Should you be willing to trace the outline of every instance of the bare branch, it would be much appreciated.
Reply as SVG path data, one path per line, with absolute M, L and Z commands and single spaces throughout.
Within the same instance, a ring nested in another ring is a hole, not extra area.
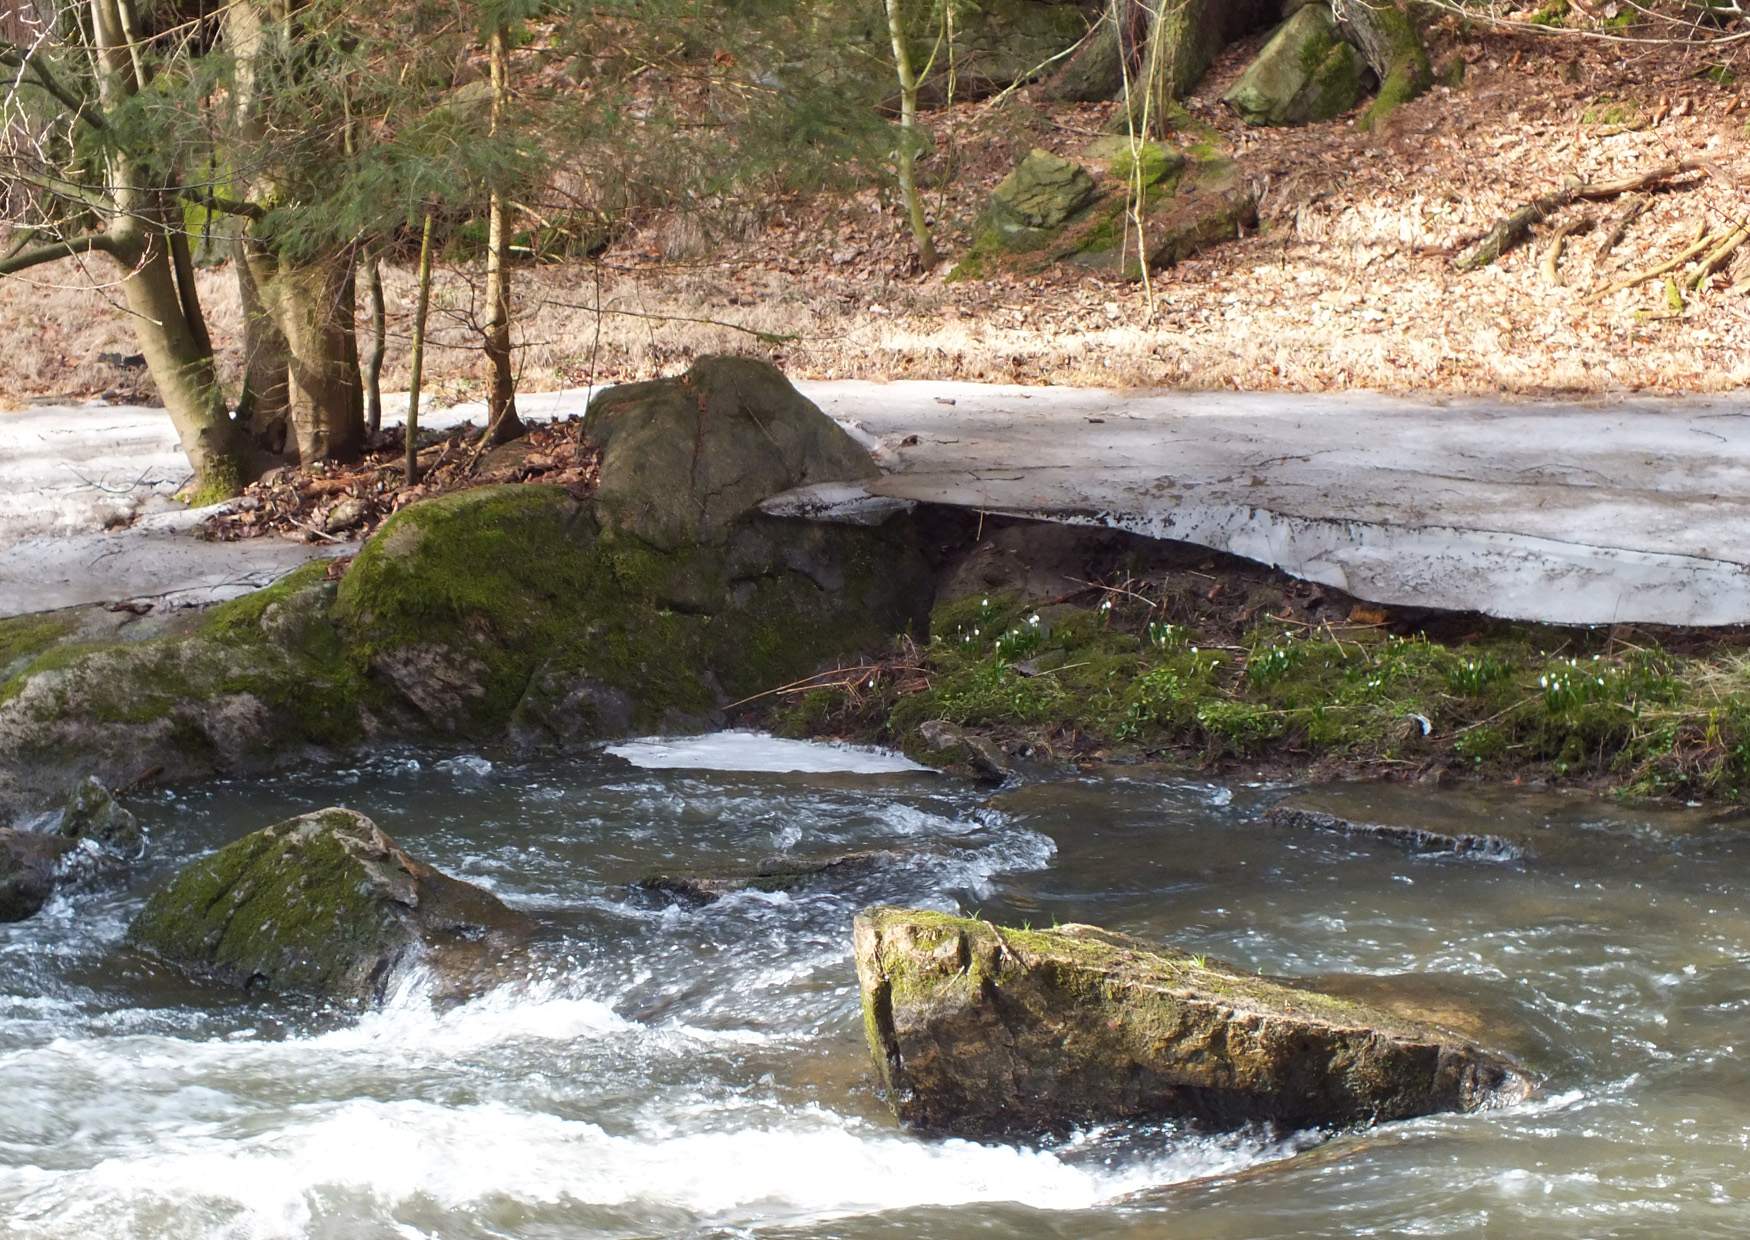
M 0 277 L 16 274 L 25 270 L 72 256 L 98 252 L 117 255 L 117 245 L 114 239 L 106 233 L 94 233 L 26 250 L 0 262 Z

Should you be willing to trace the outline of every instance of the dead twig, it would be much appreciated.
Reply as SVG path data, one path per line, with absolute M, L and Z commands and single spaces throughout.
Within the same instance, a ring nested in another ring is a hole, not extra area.
M 1587 301 L 1595 301 L 1611 295 L 1652 281 L 1668 274 L 1725 241 L 1731 232 L 1727 231 L 1705 236 L 1686 247 L 1674 257 L 1654 267 L 1635 272 L 1616 281 L 1596 289 L 1587 295 Z
M 1545 283 L 1559 286 L 1562 282 L 1559 266 L 1568 238 L 1574 234 L 1591 230 L 1597 222 L 1590 216 L 1581 216 L 1560 225 L 1547 243 L 1541 266 Z
M 1650 198 L 1637 196 L 1613 217 L 1609 226 L 1593 255 L 1593 267 L 1595 272 L 1605 259 L 1625 237 L 1629 227 L 1650 208 Z
M 1703 170 L 1699 162 L 1685 161 L 1663 166 L 1635 177 L 1599 182 L 1571 182 L 1560 189 L 1535 198 L 1503 219 L 1454 260 L 1455 269 L 1464 272 L 1475 271 L 1492 263 L 1527 240 L 1534 227 L 1574 202 L 1608 200 L 1627 194 L 1655 188 L 1686 174 Z

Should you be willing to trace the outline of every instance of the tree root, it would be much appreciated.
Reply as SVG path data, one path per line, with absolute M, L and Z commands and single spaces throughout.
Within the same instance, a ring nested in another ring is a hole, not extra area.
M 1562 284 L 1559 265 L 1568 238 L 1574 234 L 1591 230 L 1597 224 L 1592 216 L 1581 216 L 1560 225 L 1546 246 L 1541 266 L 1545 282 L 1553 286 Z
M 1527 240 L 1534 227 L 1576 201 L 1602 201 L 1657 187 L 1682 175 L 1701 170 L 1701 165 L 1688 161 L 1661 167 L 1635 177 L 1603 182 L 1571 182 L 1558 190 L 1539 196 L 1504 218 L 1473 245 L 1454 259 L 1454 267 L 1461 272 L 1475 271 L 1492 263 Z
M 1586 296 L 1588 301 L 1596 301 L 1615 293 L 1647 283 L 1666 275 L 1705 253 L 1723 246 L 1737 233 L 1737 242 L 1730 248 L 1735 249 L 1743 239 L 1744 229 L 1740 228 L 1703 236 L 1691 244 L 1674 257 L 1656 266 L 1636 272 L 1594 290 Z M 1732 252 L 1727 249 L 1721 256 L 1720 262 Z

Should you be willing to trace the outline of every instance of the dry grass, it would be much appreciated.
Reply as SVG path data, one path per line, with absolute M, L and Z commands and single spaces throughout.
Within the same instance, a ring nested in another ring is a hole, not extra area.
M 1263 228 L 1160 277 L 1152 315 L 1139 287 L 1082 273 L 972 284 L 910 274 L 902 216 L 881 190 L 829 201 L 774 201 L 730 221 L 658 220 L 594 265 L 549 266 L 527 272 L 521 285 L 521 367 L 528 390 L 652 376 L 712 350 L 765 351 L 797 377 L 923 377 L 1080 385 L 1317 390 L 1349 388 L 1522 394 L 1721 391 L 1750 385 L 1750 257 L 1693 293 L 1681 318 L 1660 319 L 1660 284 L 1589 301 L 1585 292 L 1603 277 L 1665 258 L 1693 238 L 1697 223 L 1750 219 L 1750 163 L 1743 92 L 1701 76 L 1704 57 L 1668 48 L 1629 57 L 1606 45 L 1532 43 L 1500 35 L 1447 33 L 1440 57 L 1467 62 L 1466 82 L 1400 110 L 1384 135 L 1359 134 L 1347 121 L 1286 131 L 1247 131 L 1213 102 L 1243 65 L 1246 48 L 1231 49 L 1190 108 L 1237 155 L 1263 192 Z M 117 380 L 96 354 L 135 351 L 115 290 L 94 289 L 69 266 L 0 282 L 0 339 L 11 364 L 0 378 L 0 402 L 97 393 Z M 1608 261 L 1594 261 L 1598 233 L 1573 239 L 1557 286 L 1543 280 L 1536 243 L 1471 276 L 1453 272 L 1448 254 L 1516 206 L 1567 178 L 1628 175 L 1678 159 L 1706 159 L 1714 173 L 1697 188 L 1658 194 Z M 994 111 L 976 103 L 934 118 L 937 227 L 950 249 L 964 244 L 989 188 L 1029 144 L 1076 154 L 1108 118 L 1100 107 L 1044 111 L 1019 98 Z M 437 344 L 427 369 L 443 398 L 475 394 L 479 361 L 468 324 L 475 294 L 465 273 L 449 271 L 439 278 Z M 235 371 L 238 309 L 227 271 L 205 271 L 200 281 L 228 370 Z M 387 277 L 396 328 L 403 332 L 413 298 L 409 272 L 394 270 Z M 406 384 L 404 339 L 395 340 L 385 378 L 390 389 Z M 592 314 L 599 278 L 606 316 Z

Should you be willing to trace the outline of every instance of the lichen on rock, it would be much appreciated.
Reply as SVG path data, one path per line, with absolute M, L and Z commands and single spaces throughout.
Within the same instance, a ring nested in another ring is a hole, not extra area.
M 519 947 L 532 933 L 532 923 L 490 894 L 412 859 L 366 816 L 343 808 L 328 808 L 264 828 L 190 865 L 152 896 L 129 930 L 129 942 L 193 977 L 249 991 L 292 992 L 346 1000 L 380 1000 L 402 970 L 419 964 L 431 970 L 442 991 L 457 992 L 489 978 L 488 968 L 500 953 Z
M 1284 1128 L 1337 1127 L 1481 1107 L 1525 1096 L 1533 1082 L 1520 1066 L 1438 1027 L 1205 958 L 1153 946 L 1089 926 L 1065 925 L 1046 930 L 1002 929 L 986 921 L 911 909 L 875 908 L 857 916 L 853 935 L 868 1040 L 889 1101 L 901 1121 L 922 1131 L 969 1137 L 1022 1136 L 1129 1118 L 1180 1117 L 1223 1127 L 1261 1120 Z

